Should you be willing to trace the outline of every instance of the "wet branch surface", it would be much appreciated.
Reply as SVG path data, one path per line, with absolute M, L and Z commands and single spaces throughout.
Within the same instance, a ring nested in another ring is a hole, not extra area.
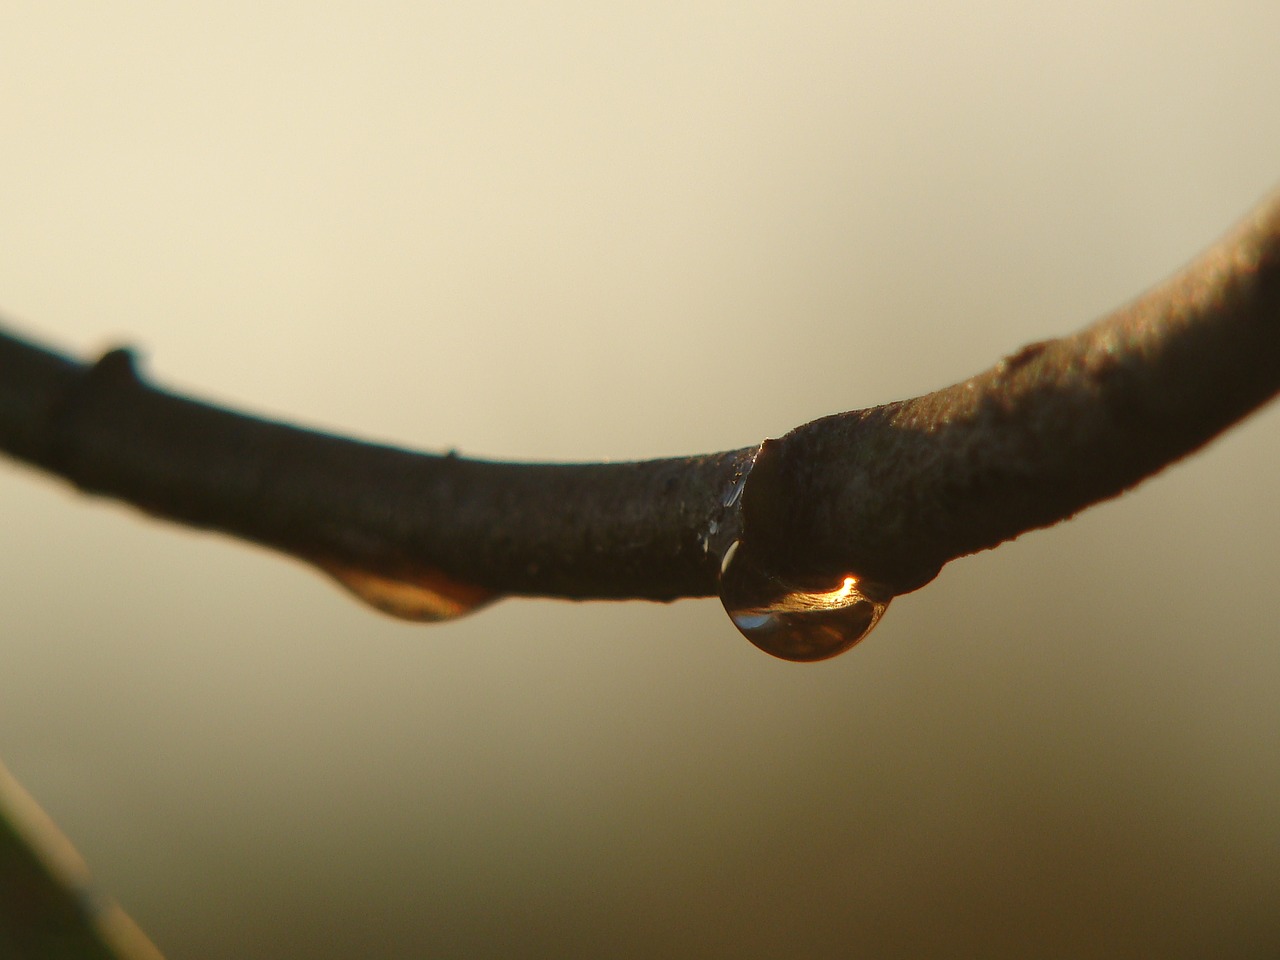
M 214 407 L 152 387 L 139 376 L 128 351 L 114 350 L 89 365 L 0 332 L 0 449 L 93 493 L 128 501 L 155 515 L 248 539 L 331 568 L 363 570 L 402 580 L 449 581 L 477 592 L 587 599 L 669 599 L 715 594 L 720 559 L 705 537 L 749 449 L 695 457 L 609 464 L 512 464 L 419 453 L 331 436 Z M 1196 449 L 1280 391 L 1280 194 L 1275 194 L 1222 241 L 1171 280 L 1078 334 L 1028 346 L 965 382 L 917 398 L 815 420 L 762 447 L 742 493 L 744 537 L 782 573 L 800 580 L 852 571 L 899 594 L 923 586 L 948 561 L 1067 518 L 1092 503 L 1112 497 Z

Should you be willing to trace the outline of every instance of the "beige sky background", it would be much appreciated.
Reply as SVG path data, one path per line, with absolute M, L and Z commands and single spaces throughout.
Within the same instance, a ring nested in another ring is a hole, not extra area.
M 1074 330 L 1178 268 L 1280 181 L 1280 6 L 1272 0 L 1141 3 L 230 3 L 10 4 L 0 16 L 0 311 L 5 323 L 81 356 L 131 342 L 157 382 L 265 414 L 410 447 L 525 459 L 643 458 L 741 447 L 820 415 L 916 395 L 964 378 L 1026 342 Z M 1274 407 L 1126 498 L 947 569 L 931 587 L 897 600 L 864 645 L 828 664 L 792 665 L 766 658 L 738 636 L 714 600 L 661 605 L 509 601 L 448 626 L 409 626 L 367 612 L 300 564 L 86 498 L 17 464 L 0 462 L 0 756 L 76 842 L 99 877 L 170 957 L 1257 957 L 1280 951 L 1279 409 Z

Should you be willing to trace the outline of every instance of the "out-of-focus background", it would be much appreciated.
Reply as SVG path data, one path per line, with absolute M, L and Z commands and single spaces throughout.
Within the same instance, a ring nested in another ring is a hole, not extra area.
M 20 4 L 0 15 L 0 313 L 8 324 L 79 356 L 131 342 L 159 383 L 271 416 L 416 448 L 516 459 L 644 458 L 742 447 L 821 415 L 923 393 L 969 376 L 1026 342 L 1071 331 L 1161 279 L 1214 239 L 1280 180 L 1280 6 L 1273 1 L 989 3 L 233 3 Z M 448 626 L 411 626 L 370 613 L 298 563 L 86 497 L 9 461 L 0 464 L 0 755 L 78 845 L 102 882 L 173 959 L 188 957 L 1257 957 L 1280 952 L 1280 630 L 1275 579 L 1280 563 L 1280 408 L 1273 407 L 1124 499 L 947 568 L 932 586 L 896 601 L 875 633 L 851 654 L 816 666 L 776 662 L 742 640 L 713 599 L 663 605 L 509 601 Z

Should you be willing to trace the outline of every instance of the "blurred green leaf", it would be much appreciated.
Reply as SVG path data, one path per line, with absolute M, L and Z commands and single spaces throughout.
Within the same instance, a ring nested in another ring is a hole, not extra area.
M 19 783 L 0 764 L 0 956 L 7 960 L 161 960 L 161 954 L 118 905 L 93 889 L 86 866 L 69 841 Z

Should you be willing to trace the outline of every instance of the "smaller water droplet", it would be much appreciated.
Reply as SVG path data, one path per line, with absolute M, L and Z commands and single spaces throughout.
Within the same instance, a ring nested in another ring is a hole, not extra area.
M 732 507 L 738 502 L 745 488 L 746 480 L 746 474 L 745 472 L 736 478 L 728 493 L 723 500 L 724 507 Z M 746 470 L 750 470 L 750 464 L 747 464 Z
M 758 648 L 778 658 L 795 661 L 814 661 L 836 656 L 858 643 L 875 627 L 891 600 L 889 592 L 848 573 L 825 583 L 791 583 L 773 574 L 743 541 L 735 541 L 726 552 L 722 564 L 720 587 L 722 603 L 737 629 Z
M 393 577 L 342 564 L 316 561 L 317 566 L 358 598 L 382 612 L 401 619 L 423 622 L 437 622 L 456 618 L 497 599 L 497 595 L 486 589 L 456 580 L 438 571 L 419 572 L 407 577 Z
M 720 497 L 719 503 L 699 538 L 703 554 L 722 556 L 728 546 L 738 537 L 741 526 L 741 500 L 747 477 L 753 466 L 760 448 L 756 447 L 736 452 L 730 464 L 732 473 Z

